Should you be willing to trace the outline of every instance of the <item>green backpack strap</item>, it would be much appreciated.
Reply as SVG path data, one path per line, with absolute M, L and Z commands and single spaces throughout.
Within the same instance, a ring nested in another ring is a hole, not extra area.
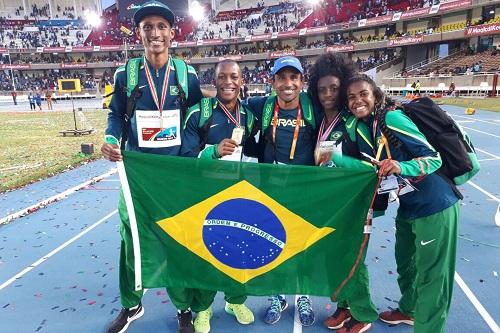
M 312 102 L 310 98 L 307 93 L 301 92 L 299 96 L 300 103 L 305 121 L 311 125 L 314 130 L 316 126 Z M 267 98 L 265 103 L 262 118 L 262 132 L 264 132 L 270 124 L 273 113 L 274 108 L 276 101 L 276 96 L 271 96 Z
M 301 92 L 299 96 L 300 103 L 302 110 L 304 119 L 311 125 L 314 130 L 316 126 L 316 125 L 313 108 L 311 99 L 307 93 Z
M 137 85 L 138 85 L 139 77 L 139 70 L 142 63 L 142 57 L 138 57 L 140 58 L 132 58 L 128 60 L 126 65 L 127 87 L 127 95 L 128 99 L 131 96 L 132 92 Z
M 244 105 L 240 103 L 240 106 L 243 110 L 245 114 L 246 118 L 246 127 L 247 135 L 251 135 L 253 128 L 255 120 L 253 113 Z M 240 108 L 240 113 L 242 112 Z
M 199 103 L 200 107 L 200 117 L 198 126 L 199 128 L 203 128 L 208 119 L 212 116 L 212 112 L 214 107 L 216 107 L 216 102 L 214 105 L 214 99 L 216 98 L 202 98 Z
M 175 58 L 172 58 L 173 63 L 176 73 L 176 75 L 177 81 L 184 92 L 187 100 L 188 96 L 188 72 L 187 65 L 184 60 Z
M 264 106 L 261 123 L 262 128 L 261 133 L 264 133 L 269 125 L 270 125 L 272 116 L 273 116 L 273 111 L 276 100 L 276 96 L 271 96 L 266 99 Z

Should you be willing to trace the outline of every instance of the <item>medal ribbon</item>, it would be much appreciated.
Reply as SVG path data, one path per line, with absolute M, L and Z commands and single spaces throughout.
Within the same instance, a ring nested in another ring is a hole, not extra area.
M 331 132 L 338 122 L 339 122 L 340 118 L 340 113 L 338 113 L 326 130 L 326 132 L 324 128 L 325 128 L 326 120 L 326 116 L 324 117 L 320 126 L 319 133 L 318 132 L 317 147 L 319 144 L 319 142 L 326 141 Z
M 300 104 L 299 104 L 297 112 L 296 126 L 295 127 L 289 158 L 289 159 L 293 161 L 296 148 L 300 126 L 302 119 L 302 110 Z M 272 134 L 273 144 L 275 144 L 276 140 L 276 130 L 278 121 L 279 105 L 277 101 L 276 102 L 273 117 L 273 125 Z
M 220 100 L 217 99 L 218 102 L 221 108 L 227 116 L 232 123 L 238 128 L 240 128 L 240 122 L 241 117 L 240 112 L 240 107 L 239 103 L 236 104 L 235 111 L 236 119 Z
M 163 130 L 163 120 L 162 115 L 163 107 L 165 103 L 168 84 L 170 72 L 170 57 L 166 65 L 167 66 L 163 83 L 161 99 L 159 101 L 158 97 L 155 84 L 154 84 L 150 70 L 145 58 L 144 59 L 144 64 L 146 76 L 152 97 L 157 107 L 160 114 L 160 129 Z

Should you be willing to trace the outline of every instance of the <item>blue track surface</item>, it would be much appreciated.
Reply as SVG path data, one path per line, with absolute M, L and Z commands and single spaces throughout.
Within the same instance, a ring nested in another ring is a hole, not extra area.
M 104 332 L 105 326 L 117 315 L 121 308 L 118 289 L 119 219 L 116 213 L 96 225 L 85 234 L 42 262 L 37 261 L 116 210 L 119 182 L 115 175 L 88 188 L 81 190 L 58 202 L 0 228 L 0 286 L 35 262 L 35 267 L 0 290 L 0 333 L 21 332 Z M 457 272 L 495 322 L 500 323 L 500 304 L 498 300 L 500 285 L 500 228 L 495 225 L 494 218 L 500 196 L 500 178 L 497 174 L 500 169 L 500 113 L 479 111 L 473 116 L 463 116 L 463 108 L 445 107 L 470 134 L 482 160 L 482 171 L 472 182 L 496 197 L 496 201 L 468 184 L 462 187 L 464 195 L 457 256 Z M 393 203 L 385 217 L 377 219 L 366 260 L 369 268 L 373 302 L 381 309 L 396 308 L 399 295 L 393 250 L 394 242 L 393 218 L 397 207 Z M 219 294 L 213 307 L 212 332 L 268 332 L 270 328 L 277 332 L 328 332 L 321 323 L 336 307 L 326 298 L 312 298 L 318 322 L 312 327 L 294 329 L 294 304 L 286 311 L 278 324 L 270 326 L 261 322 L 267 303 L 267 298 L 250 297 L 247 303 L 256 315 L 256 322 L 244 328 L 223 311 L 224 301 Z M 68 189 L 91 178 L 109 171 L 114 164 L 101 160 L 1 196 L 0 197 L 0 218 Z M 127 332 L 176 332 L 175 310 L 163 289 L 149 290 L 144 298 L 145 316 L 133 323 Z M 463 291 L 455 284 L 454 298 L 447 325 L 447 332 L 488 332 L 492 331 Z M 411 327 L 392 327 L 377 321 L 369 332 L 411 332 Z M 288 296 L 289 302 L 293 304 L 294 296 Z

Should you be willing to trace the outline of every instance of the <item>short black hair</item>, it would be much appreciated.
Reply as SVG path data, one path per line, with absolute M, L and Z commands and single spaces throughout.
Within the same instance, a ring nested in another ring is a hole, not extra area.
M 309 76 L 308 92 L 312 99 L 314 104 L 321 105 L 318 96 L 318 83 L 321 78 L 328 76 L 336 76 L 340 81 L 340 88 L 338 108 L 340 110 L 346 106 L 347 96 L 346 87 L 347 89 L 346 83 L 348 79 L 357 73 L 354 63 L 343 54 L 329 52 L 319 57 L 311 68 Z
M 220 69 L 221 66 L 228 65 L 232 65 L 234 64 L 238 66 L 240 77 L 243 78 L 241 67 L 239 65 L 237 61 L 230 59 L 225 59 L 218 62 L 215 68 L 215 75 L 217 78 L 217 73 Z

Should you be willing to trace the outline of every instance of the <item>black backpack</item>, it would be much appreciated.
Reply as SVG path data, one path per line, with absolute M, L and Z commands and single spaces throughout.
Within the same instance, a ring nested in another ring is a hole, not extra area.
M 440 154 L 442 161 L 442 165 L 438 172 L 440 175 L 444 176 L 455 185 L 461 185 L 471 178 L 478 172 L 480 168 L 474 148 L 468 136 L 451 117 L 428 97 L 424 97 L 413 100 L 409 103 L 403 104 L 403 112 L 412 120 L 428 141 Z

